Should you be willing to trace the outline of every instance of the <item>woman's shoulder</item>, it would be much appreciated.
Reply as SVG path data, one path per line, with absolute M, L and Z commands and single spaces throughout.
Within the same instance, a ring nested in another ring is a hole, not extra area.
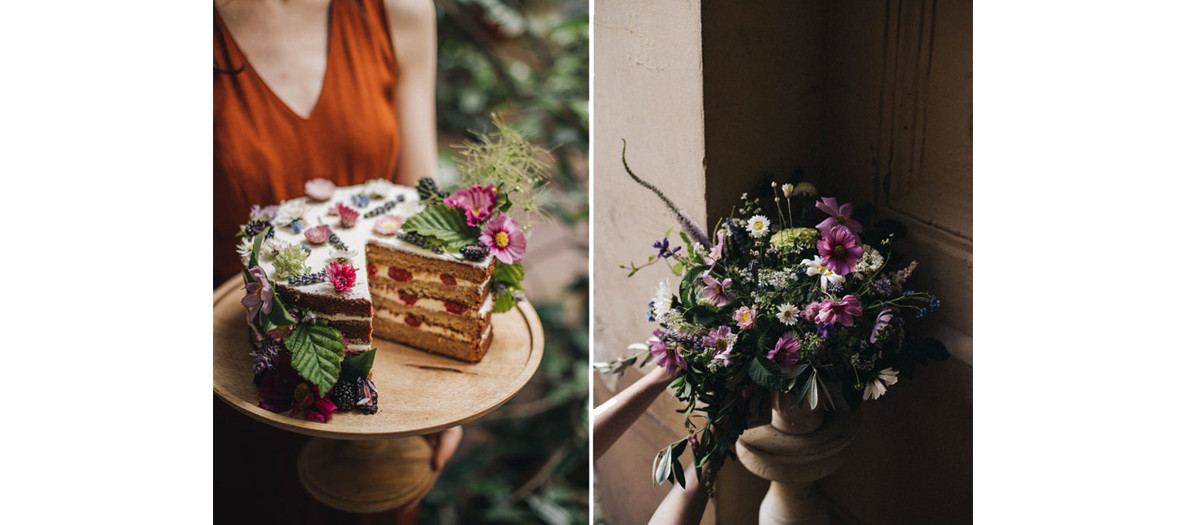
M 434 24 L 436 14 L 434 0 L 382 0 L 391 23 L 396 28 L 413 25 L 418 26 L 427 23 Z

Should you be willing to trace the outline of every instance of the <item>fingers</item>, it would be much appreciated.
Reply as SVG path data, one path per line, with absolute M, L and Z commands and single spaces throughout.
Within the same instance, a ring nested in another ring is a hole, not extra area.
M 432 437 L 431 444 L 434 449 L 432 457 L 432 470 L 439 471 L 454 454 L 462 438 L 462 427 L 458 426 L 446 429 L 439 433 L 428 436 L 429 441 Z

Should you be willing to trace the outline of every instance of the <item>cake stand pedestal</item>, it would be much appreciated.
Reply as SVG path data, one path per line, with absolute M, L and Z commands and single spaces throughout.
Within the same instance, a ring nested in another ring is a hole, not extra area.
M 504 314 L 493 314 L 494 335 L 491 346 L 481 363 L 467 363 L 428 353 L 382 339 L 374 339 L 373 344 L 377 349 L 372 378 L 379 391 L 379 412 L 370 416 L 352 412 L 335 414 L 327 424 L 262 409 L 253 379 L 250 337 L 240 299 L 242 280 L 232 279 L 214 291 L 213 304 L 213 386 L 215 395 L 237 410 L 254 419 L 285 430 L 316 437 L 303 448 L 296 466 L 303 486 L 316 499 L 329 506 L 349 512 L 372 513 L 393 509 L 417 500 L 429 490 L 438 474 L 430 468 L 431 447 L 421 436 L 478 419 L 505 403 L 522 389 L 538 368 L 543 352 L 543 334 L 537 313 L 526 301 Z

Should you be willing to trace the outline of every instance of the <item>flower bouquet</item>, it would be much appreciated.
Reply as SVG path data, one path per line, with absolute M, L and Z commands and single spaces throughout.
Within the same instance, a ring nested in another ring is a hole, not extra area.
M 624 145 L 623 165 L 629 176 L 658 196 L 679 220 L 683 246 L 673 246 L 667 235 L 653 245 L 655 252 L 644 265 L 622 266 L 633 275 L 642 268 L 665 262 L 679 282 L 659 282 L 649 306 L 648 320 L 660 325 L 636 355 L 597 365 L 600 370 L 617 374 L 639 361 L 641 366 L 653 359 L 677 379 L 669 386 L 683 403 L 687 436 L 657 453 L 652 474 L 657 484 L 669 479 L 685 484 L 679 456 L 691 445 L 698 478 L 710 483 L 711 476 L 701 475 L 703 466 L 715 473 L 726 458 L 735 456 L 734 443 L 769 403 L 772 393 L 792 394 L 798 407 L 833 410 L 856 409 L 862 400 L 878 399 L 902 377 L 911 377 L 915 364 L 949 357 L 944 346 L 935 340 L 907 340 L 904 321 L 908 317 L 922 318 L 939 307 L 939 300 L 932 295 L 905 287 L 918 263 L 900 263 L 891 251 L 893 241 L 904 236 L 905 227 L 895 221 L 875 221 L 871 229 L 864 226 L 868 219 L 830 196 L 819 199 L 812 183 L 770 185 L 770 194 L 762 199 L 743 194 L 740 205 L 708 235 L 682 210 L 676 207 L 659 189 L 635 175 L 626 163 Z

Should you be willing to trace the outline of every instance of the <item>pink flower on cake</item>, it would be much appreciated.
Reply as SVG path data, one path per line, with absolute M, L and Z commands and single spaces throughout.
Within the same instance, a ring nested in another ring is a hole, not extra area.
M 752 309 L 753 308 L 743 306 L 737 310 L 734 315 L 734 320 L 737 322 L 739 329 L 746 330 L 751 328 L 755 325 L 756 307 Z
M 356 223 L 359 217 L 359 212 L 356 211 L 342 203 L 337 203 L 335 208 L 336 212 L 340 217 L 342 227 L 349 228 L 355 226 Z
M 317 245 L 322 244 L 327 241 L 331 233 L 330 228 L 326 225 L 321 225 L 306 229 L 304 232 L 305 239 L 309 242 Z
M 494 186 L 490 185 L 482 186 L 477 184 L 457 192 L 443 200 L 446 206 L 464 210 L 468 226 L 476 226 L 491 216 L 498 194 Z
M 247 308 L 249 313 L 249 320 L 253 321 L 257 314 L 261 311 L 266 314 L 270 313 L 272 309 L 273 292 L 264 270 L 259 266 L 255 266 L 249 269 L 249 275 L 255 281 L 247 283 L 244 289 L 247 295 L 241 299 L 241 304 Z
M 336 190 L 336 185 L 327 179 L 317 178 L 305 182 L 305 193 L 312 199 L 318 201 L 326 201 L 330 199 Z
M 818 323 L 839 323 L 845 326 L 852 326 L 853 322 L 852 317 L 862 315 L 862 306 L 859 301 L 855 296 L 848 294 L 838 301 L 824 300 L 820 307 L 813 320 Z
M 501 211 L 486 223 L 479 238 L 480 244 L 488 248 L 490 253 L 504 263 L 511 264 L 518 262 L 523 258 L 526 248 L 527 241 L 523 230 L 517 222 Z
M 859 244 L 856 237 L 848 228 L 841 226 L 836 226 L 823 233 L 821 239 L 816 243 L 822 264 L 838 275 L 845 275 L 851 272 L 864 251 Z
M 835 198 L 829 197 L 825 197 L 816 202 L 816 207 L 821 211 L 827 213 L 829 217 L 817 225 L 816 229 L 823 233 L 837 226 L 843 226 L 854 232 L 861 232 L 863 229 L 861 224 L 851 218 L 853 209 L 851 205 L 847 203 L 842 205 L 838 204 Z
M 798 353 L 801 348 L 801 342 L 793 336 L 786 335 L 777 340 L 775 347 L 765 356 L 782 367 L 786 367 L 796 364 L 800 358 Z
M 333 285 L 338 292 L 347 292 L 354 287 L 356 279 L 356 271 L 353 266 L 333 261 L 326 266 L 327 281 Z
M 332 414 L 338 407 L 330 400 L 326 398 L 318 398 L 308 407 L 306 416 L 307 420 L 325 423 L 331 418 Z
M 397 233 L 405 220 L 404 218 L 394 215 L 387 214 L 379 217 L 374 224 L 373 231 L 378 234 L 385 235 L 393 235 Z

